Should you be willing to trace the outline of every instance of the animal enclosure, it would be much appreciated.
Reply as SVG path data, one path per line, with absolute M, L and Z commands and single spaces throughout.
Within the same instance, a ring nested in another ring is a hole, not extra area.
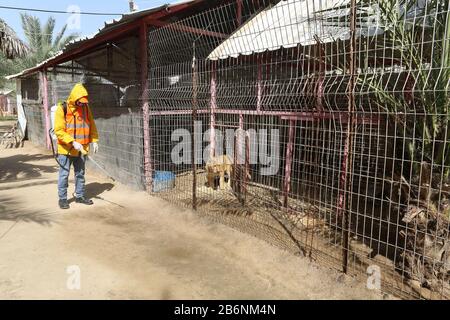
M 292 0 L 280 1 L 258 0 L 215 1 L 166 23 L 149 22 L 138 38 L 131 38 L 123 43 L 111 43 L 108 48 L 64 66 L 71 79 L 57 81 L 62 69 L 54 68 L 53 90 L 68 89 L 78 80 L 87 83 L 92 96 L 100 95 L 113 100 L 103 103 L 94 98 L 92 108 L 98 122 L 103 151 L 97 158 L 123 182 L 143 187 L 152 194 L 184 206 L 196 209 L 199 213 L 289 250 L 366 280 L 369 272 L 381 274 L 381 289 L 405 298 L 450 299 L 450 164 L 449 139 L 450 11 L 448 0 Z M 218 172 L 227 183 L 216 185 L 211 172 Z
M 449 187 L 448 118 L 449 98 L 450 26 L 448 2 L 442 1 L 311 1 L 292 0 L 279 2 L 239 1 L 229 3 L 150 32 L 149 38 L 150 86 L 149 93 L 152 170 L 176 172 L 176 187 L 159 195 L 169 200 L 180 202 L 228 224 L 352 273 L 366 276 L 367 267 L 375 265 L 381 271 L 384 288 L 398 294 L 420 298 L 449 298 L 450 273 L 449 211 L 448 206 Z M 208 187 L 203 159 L 223 155 L 234 158 L 230 189 Z M 173 160 L 174 132 L 175 128 L 185 128 L 191 133 L 187 161 L 177 165 Z M 208 30 L 199 34 L 190 30 Z M 231 130 L 235 135 L 224 134 Z

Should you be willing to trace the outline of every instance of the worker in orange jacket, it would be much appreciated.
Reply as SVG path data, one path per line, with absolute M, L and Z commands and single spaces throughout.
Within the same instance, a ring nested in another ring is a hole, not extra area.
M 54 130 L 58 143 L 58 161 L 61 167 L 59 171 L 58 187 L 59 205 L 61 209 L 69 209 L 70 207 L 67 197 L 68 182 L 71 164 L 73 164 L 75 173 L 75 202 L 87 205 L 92 205 L 93 201 L 85 197 L 85 169 L 86 155 L 90 150 L 90 144 L 92 143 L 94 153 L 98 153 L 98 132 L 89 105 L 88 93 L 85 87 L 81 84 L 76 84 L 70 94 L 66 104 L 58 106 L 55 116 Z

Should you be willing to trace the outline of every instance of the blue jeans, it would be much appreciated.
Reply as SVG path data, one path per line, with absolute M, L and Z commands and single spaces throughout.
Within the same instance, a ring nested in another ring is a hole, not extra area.
M 60 200 L 67 200 L 67 192 L 70 170 L 72 163 L 74 168 L 75 174 L 75 195 L 77 198 L 84 197 L 85 193 L 85 164 L 86 158 L 83 156 L 78 157 L 74 157 L 63 155 L 58 155 L 58 161 L 61 166 L 59 171 L 58 188 L 58 194 Z

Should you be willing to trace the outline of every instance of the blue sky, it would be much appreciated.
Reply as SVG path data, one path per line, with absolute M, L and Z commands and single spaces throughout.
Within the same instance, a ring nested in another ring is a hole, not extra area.
M 40 1 L 32 0 L 0 0 L 0 6 L 6 6 L 19 7 L 41 9 L 66 11 L 68 7 L 74 5 L 79 7 L 82 12 L 95 12 L 124 13 L 129 12 L 129 7 L 128 0 L 44 0 Z M 103 26 L 105 21 L 120 17 L 121 16 L 94 16 L 80 15 L 80 29 L 67 30 L 67 33 L 72 32 L 78 33 L 82 36 L 90 35 Z M 14 29 L 20 38 L 25 38 L 21 25 L 20 12 L 24 12 L 14 10 L 0 9 L 0 17 L 6 21 L 10 27 Z M 67 22 L 70 17 L 70 14 L 54 14 L 34 12 L 29 12 L 29 14 L 39 17 L 43 23 L 47 20 L 49 16 L 53 16 L 56 20 L 56 25 L 55 32 L 58 32 Z M 173 0 L 136 0 L 135 2 L 140 9 L 150 8 L 163 4 L 177 2 Z

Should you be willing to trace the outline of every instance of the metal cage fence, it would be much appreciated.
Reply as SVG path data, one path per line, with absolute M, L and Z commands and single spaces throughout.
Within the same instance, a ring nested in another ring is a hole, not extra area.
M 148 98 L 151 141 L 148 156 L 152 163 L 153 185 L 162 182 L 154 177 L 159 173 L 173 173 L 175 184 L 154 193 L 164 198 L 196 209 L 201 213 L 294 251 L 298 251 L 322 262 L 363 277 L 370 266 L 380 267 L 384 289 L 406 297 L 425 298 L 449 298 L 450 272 L 449 211 L 448 207 L 450 163 L 448 132 L 450 52 L 450 25 L 448 1 L 386 0 L 307 0 L 263 1 L 232 1 L 148 32 L 149 56 Z M 190 142 L 182 149 L 179 144 L 182 138 Z M 175 131 L 185 129 L 185 135 Z

